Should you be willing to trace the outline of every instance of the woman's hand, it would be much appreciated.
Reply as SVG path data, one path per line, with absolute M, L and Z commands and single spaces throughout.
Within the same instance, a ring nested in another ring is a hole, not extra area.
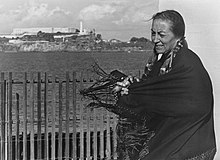
M 113 91 L 113 93 L 121 92 L 119 93 L 122 95 L 128 94 L 128 90 L 129 92 L 128 88 L 131 84 L 135 82 L 139 82 L 140 80 L 136 77 L 129 76 L 127 77 L 121 82 L 117 82 L 115 87 L 114 87 L 112 91 Z

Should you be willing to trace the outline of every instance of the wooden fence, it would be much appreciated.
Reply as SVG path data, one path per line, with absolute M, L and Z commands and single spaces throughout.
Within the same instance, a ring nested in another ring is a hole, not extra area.
M 81 160 L 116 159 L 116 135 L 115 130 L 117 122 L 117 117 L 104 109 L 91 109 L 86 107 L 87 101 L 82 98 L 79 94 L 79 90 L 92 83 L 92 79 L 82 73 L 68 72 L 61 76 L 57 76 L 53 74 L 35 72 L 27 73 L 1 73 L 0 82 L 1 87 L 0 94 L 0 106 L 1 104 L 0 112 L 1 116 L 0 121 L 0 160 L 26 160 L 33 159 L 42 160 L 42 159 L 49 160 L 62 159 Z

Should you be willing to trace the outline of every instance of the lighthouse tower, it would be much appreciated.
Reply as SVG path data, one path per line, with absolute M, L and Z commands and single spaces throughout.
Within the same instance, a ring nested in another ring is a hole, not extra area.
M 80 23 L 80 34 L 83 34 L 83 25 L 81 20 Z
M 89 32 L 85 29 L 83 29 L 83 24 L 81 20 L 80 23 L 80 31 L 78 35 L 89 35 Z

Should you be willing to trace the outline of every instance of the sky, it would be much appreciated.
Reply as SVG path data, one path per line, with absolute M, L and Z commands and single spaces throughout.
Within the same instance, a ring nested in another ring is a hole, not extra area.
M 15 28 L 42 27 L 68 27 L 79 28 L 80 21 L 84 22 L 83 23 L 83 28 L 90 30 L 96 29 L 95 30 L 97 34 L 101 34 L 103 39 L 110 39 L 115 38 L 121 40 L 129 40 L 133 37 L 144 37 L 149 38 L 150 32 L 151 21 L 149 21 L 153 14 L 158 11 L 158 0 L 6 0 L 0 0 L 0 34 L 7 34 L 12 32 L 14 27 Z

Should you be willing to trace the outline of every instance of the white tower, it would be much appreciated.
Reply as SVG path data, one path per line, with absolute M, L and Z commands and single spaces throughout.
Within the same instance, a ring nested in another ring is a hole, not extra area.
M 81 20 L 80 22 L 80 34 L 84 33 L 83 32 L 83 25 Z

